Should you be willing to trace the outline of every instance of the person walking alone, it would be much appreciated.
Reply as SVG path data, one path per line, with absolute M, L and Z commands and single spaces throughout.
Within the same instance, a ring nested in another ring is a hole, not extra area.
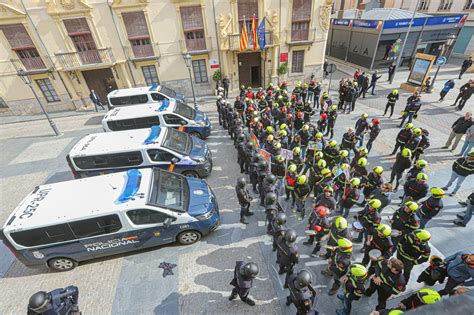
M 450 134 L 445 145 L 441 148 L 445 149 L 449 148 L 454 138 L 454 143 L 451 149 L 452 153 L 456 148 L 463 135 L 467 133 L 467 131 L 474 123 L 472 119 L 472 114 L 471 112 L 467 112 L 464 117 L 461 117 L 456 120 L 451 127 L 452 129 Z
M 377 73 L 376 69 L 372 75 L 370 85 L 367 89 L 372 88 L 371 93 L 371 95 L 375 95 L 374 90 L 376 86 L 376 82 L 380 79 L 382 75 L 378 75 L 378 71 Z
M 449 91 L 454 88 L 455 84 L 455 81 L 453 80 L 449 80 L 447 81 L 446 81 L 443 88 L 440 93 L 440 98 L 438 101 L 438 102 L 442 102 Z
M 464 60 L 460 70 L 459 79 L 461 79 L 463 74 L 471 67 L 473 63 L 472 58 L 472 57 L 467 58 L 469 59 Z
M 105 110 L 105 108 L 102 103 L 99 97 L 95 92 L 96 91 L 92 89 L 89 95 L 89 96 L 91 100 L 94 104 L 96 112 L 97 110 L 98 112 L 97 106 L 100 106 L 102 110 Z

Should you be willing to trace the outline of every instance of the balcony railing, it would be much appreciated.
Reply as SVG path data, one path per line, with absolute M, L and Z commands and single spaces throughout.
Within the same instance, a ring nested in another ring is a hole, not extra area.
M 99 64 L 113 64 L 115 61 L 111 48 L 104 48 L 102 49 L 93 50 L 78 52 L 60 53 L 56 53 L 55 55 L 60 66 L 65 70 L 72 70 Z
M 39 73 L 48 71 L 48 69 L 44 63 L 41 57 L 37 56 L 39 57 L 23 58 L 15 59 L 11 59 L 11 61 L 16 69 L 22 69 L 29 73 Z
M 159 56 L 159 49 L 157 45 L 155 44 L 149 44 L 147 45 L 125 46 L 125 50 L 127 54 L 127 58 L 130 60 L 134 61 L 147 60 L 157 59 Z
M 212 45 L 210 37 L 203 37 L 205 38 L 185 39 L 180 40 L 181 48 L 184 53 L 196 54 L 199 53 L 208 52 L 212 50 Z
M 241 35 L 239 34 L 230 34 L 232 35 L 228 35 L 229 49 L 232 50 L 240 50 L 240 43 Z M 267 31 L 269 32 L 265 32 L 266 46 L 269 46 L 273 44 L 273 40 L 272 31 Z M 249 50 L 253 50 L 254 42 L 252 37 L 250 33 L 248 36 L 248 48 Z

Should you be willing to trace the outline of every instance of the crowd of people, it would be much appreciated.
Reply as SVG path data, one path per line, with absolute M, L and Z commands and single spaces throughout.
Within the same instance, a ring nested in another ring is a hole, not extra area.
M 379 295 L 375 314 L 401 314 L 406 310 L 437 302 L 443 295 L 461 293 L 462 289 L 455 289 L 461 284 L 468 286 L 474 285 L 474 280 L 465 281 L 474 277 L 474 253 L 460 252 L 444 259 L 431 255 L 429 223 L 443 209 L 443 200 L 449 187 L 457 179 L 457 184 L 451 195 L 455 194 L 466 177 L 474 173 L 474 148 L 453 163 L 453 175 L 446 187 L 430 187 L 425 169 L 429 163 L 423 159 L 424 151 L 430 146 L 428 130 L 414 126 L 413 121 L 421 107 L 420 94 L 415 94 L 409 98 L 392 154 L 397 154 L 388 182 L 383 178 L 384 168 L 378 164 L 370 166 L 367 158 L 381 130 L 380 120 L 363 113 L 338 142 L 334 137 L 338 114 L 354 112 L 357 97 L 364 97 L 367 90 L 372 86 L 372 94 L 379 76 L 375 72 L 369 85 L 366 74 L 360 73 L 359 78 L 341 80 L 339 87 L 339 102 L 334 102 L 320 81 L 297 82 L 291 91 L 285 82 L 256 90 L 243 85 L 232 103 L 220 88 L 216 103 L 220 126 L 227 130 L 235 145 L 240 172 L 246 175 L 237 179 L 236 192 L 240 207 L 240 222 L 247 225 L 254 212 L 250 210 L 252 199 L 257 198 L 266 215 L 267 232 L 272 238 L 280 275 L 285 275 L 284 288 L 288 288 L 287 305 L 294 304 L 298 314 L 317 314 L 312 305 L 318 292 L 311 286 L 312 276 L 308 270 L 297 270 L 299 255 L 296 230 L 286 227 L 287 219 L 292 212 L 299 222 L 307 218 L 306 229 L 299 234 L 307 235 L 306 246 L 314 246 L 310 256 L 327 260 L 327 268 L 320 273 L 334 281 L 327 294 L 336 296 L 344 304 L 336 313 L 350 315 L 352 304 L 364 296 Z M 238 296 L 249 305 L 256 305 L 248 294 L 259 268 L 252 262 L 246 263 L 241 261 L 236 264 L 233 281 L 234 289 L 229 299 L 233 300 Z M 386 301 L 391 296 L 403 293 L 412 273 L 413 267 L 425 262 L 431 263 L 417 280 L 427 286 L 400 302 L 392 309 L 387 309 Z M 397 203 L 397 209 L 386 223 L 382 222 L 381 214 L 390 203 Z M 353 260 L 353 243 L 362 243 L 363 260 L 359 262 Z M 398 90 L 392 90 L 388 97 L 387 110 L 393 108 L 398 99 Z M 405 179 L 401 201 L 392 200 L 393 191 L 398 191 L 402 177 Z M 438 291 L 431 288 L 437 281 L 441 283 L 447 278 L 444 290 Z M 466 215 L 474 204 L 474 194 L 471 194 L 465 206 L 469 207 Z

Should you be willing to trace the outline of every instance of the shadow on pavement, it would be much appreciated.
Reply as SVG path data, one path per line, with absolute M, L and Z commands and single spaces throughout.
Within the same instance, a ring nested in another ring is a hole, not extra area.
M 103 116 L 94 116 L 87 120 L 84 124 L 85 126 L 94 125 L 101 125 L 101 121 L 102 123 Z
M 54 183 L 66 181 L 74 179 L 71 172 L 67 171 L 63 171 L 65 172 L 57 172 L 53 175 L 48 178 L 43 184 L 52 184 Z

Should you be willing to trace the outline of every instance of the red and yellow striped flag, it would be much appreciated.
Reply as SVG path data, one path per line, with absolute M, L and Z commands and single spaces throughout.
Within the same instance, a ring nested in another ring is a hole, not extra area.
M 253 49 L 254 51 L 258 50 L 259 47 L 258 46 L 257 28 L 257 19 L 255 15 L 253 15 L 252 26 L 252 31 Z
M 240 50 L 241 52 L 247 50 L 248 48 L 248 36 L 247 32 L 245 16 L 244 15 L 244 19 L 242 27 L 240 43 Z

